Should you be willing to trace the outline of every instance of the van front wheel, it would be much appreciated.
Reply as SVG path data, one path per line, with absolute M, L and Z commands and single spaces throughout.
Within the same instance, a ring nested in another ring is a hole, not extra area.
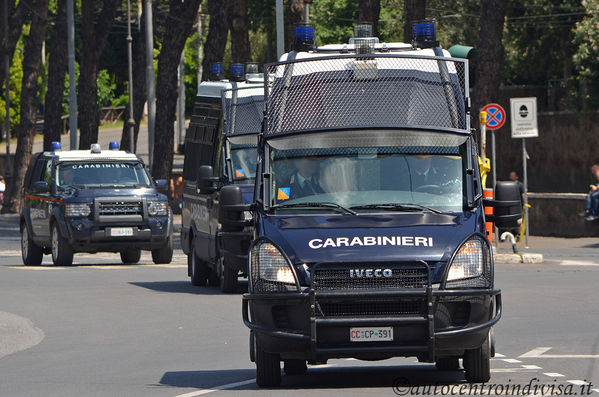
M 255 356 L 256 364 L 256 383 L 261 387 L 276 387 L 280 386 L 281 380 L 280 355 L 266 352 L 262 349 L 258 340 L 256 340 L 255 348 L 256 348 Z
M 478 349 L 466 350 L 464 354 L 463 361 L 465 372 L 465 378 L 470 383 L 481 383 L 488 382 L 490 378 L 490 339 L 488 336 L 481 346 Z

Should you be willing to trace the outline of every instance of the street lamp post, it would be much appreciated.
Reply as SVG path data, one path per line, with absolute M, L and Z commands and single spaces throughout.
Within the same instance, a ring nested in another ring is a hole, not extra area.
M 10 175 L 10 93 L 9 89 L 10 77 L 10 67 L 8 49 L 8 0 L 4 0 L 4 22 L 3 20 L 4 28 L 4 56 L 5 62 L 4 66 L 5 72 L 5 121 L 5 131 L 6 145 L 5 172 L 7 182 Z
M 129 97 L 129 117 L 127 121 L 129 128 L 129 148 L 131 153 L 135 153 L 134 146 L 134 131 L 135 121 L 133 115 L 133 94 L 132 51 L 131 21 L 130 14 L 130 0 L 127 0 L 127 41 L 128 63 Z

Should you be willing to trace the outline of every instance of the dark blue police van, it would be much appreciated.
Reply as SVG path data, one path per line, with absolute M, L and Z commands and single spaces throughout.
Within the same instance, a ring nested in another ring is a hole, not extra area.
M 193 285 L 219 285 L 223 293 L 236 291 L 238 276 L 247 274 L 247 254 L 252 235 L 251 230 L 233 231 L 221 226 L 218 221 L 219 206 L 219 193 L 222 186 L 229 185 L 238 186 L 242 192 L 243 203 L 253 203 L 257 150 L 257 135 L 260 130 L 263 114 L 263 75 L 257 72 L 257 64 L 249 64 L 245 75 L 243 65 L 237 64 L 232 65 L 232 81 L 222 79 L 222 65 L 216 63 L 212 74 L 213 80 L 202 82 L 199 88 L 185 142 L 185 157 L 183 175 L 183 185 L 181 242 L 183 251 L 188 255 L 188 274 Z M 247 211 L 244 216 L 250 220 L 251 214 Z
M 243 321 L 250 329 L 250 358 L 256 365 L 258 386 L 277 386 L 281 381 L 281 360 L 286 374 L 304 374 L 308 364 L 322 364 L 333 358 L 379 360 L 397 356 L 412 356 L 446 370 L 459 368 L 461 358 L 468 382 L 486 382 L 490 377 L 489 359 L 493 354 L 492 327 L 501 317 L 501 291 L 495 286 L 492 250 L 485 231 L 485 221 L 513 222 L 521 215 L 516 186 L 498 185 L 495 202 L 483 202 L 475 138 L 470 127 L 468 61 L 452 57 L 435 42 L 433 24 L 425 23 L 415 27 L 416 44 L 380 44 L 376 38 L 353 38 L 349 44 L 313 48 L 313 27 L 301 26 L 296 29 L 296 49 L 265 68 L 265 119 L 259 142 L 254 206 L 243 205 L 243 190 L 235 185 L 221 189 L 221 225 L 241 230 L 249 223 L 255 228 L 248 263 L 249 292 L 243 296 Z M 495 218 L 485 218 L 483 205 L 498 206 Z M 253 210 L 253 221 L 244 220 L 243 211 Z

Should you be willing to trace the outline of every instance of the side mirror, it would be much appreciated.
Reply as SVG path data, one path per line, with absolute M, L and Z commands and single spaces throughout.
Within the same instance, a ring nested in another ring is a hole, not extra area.
M 33 187 L 33 192 L 36 193 L 46 193 L 50 190 L 49 189 L 47 182 L 43 181 L 35 181 Z
M 242 231 L 244 227 L 251 224 L 251 221 L 244 220 L 244 211 L 249 211 L 252 209 L 252 205 L 246 204 L 243 203 L 241 190 L 239 186 L 231 185 L 227 185 L 222 188 L 220 192 L 218 215 L 218 220 L 224 232 L 235 232 Z
M 494 207 L 494 211 L 493 215 L 486 215 L 487 221 L 494 222 L 498 228 L 514 228 L 518 227 L 518 221 L 522 216 L 522 205 L 519 186 L 516 182 L 497 182 L 495 189 L 495 198 L 492 200 L 484 199 L 484 205 Z
M 208 194 L 212 193 L 217 190 L 215 183 L 219 181 L 219 178 L 213 176 L 213 170 L 212 166 L 205 165 L 200 166 L 197 183 L 197 187 L 202 194 Z
M 167 191 L 168 189 L 168 183 L 166 179 L 159 179 L 155 181 L 156 188 L 159 192 L 163 193 Z

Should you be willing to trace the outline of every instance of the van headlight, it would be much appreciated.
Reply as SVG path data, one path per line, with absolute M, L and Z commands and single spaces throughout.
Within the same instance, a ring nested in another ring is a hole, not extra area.
M 468 288 L 483 287 L 490 287 L 492 283 L 491 274 L 491 262 L 490 251 L 487 243 L 479 237 L 473 237 L 464 243 L 453 258 L 448 269 L 446 288 L 464 287 Z
M 253 292 L 277 292 L 298 291 L 299 289 L 296 276 L 291 265 L 276 246 L 268 242 L 260 242 L 252 248 L 250 255 L 251 271 L 251 288 Z
M 86 217 L 90 215 L 91 211 L 89 204 L 85 203 L 76 203 L 72 204 L 67 204 L 65 207 L 65 215 L 68 217 Z
M 151 216 L 166 216 L 168 213 L 168 203 L 165 201 L 148 201 L 148 214 Z

